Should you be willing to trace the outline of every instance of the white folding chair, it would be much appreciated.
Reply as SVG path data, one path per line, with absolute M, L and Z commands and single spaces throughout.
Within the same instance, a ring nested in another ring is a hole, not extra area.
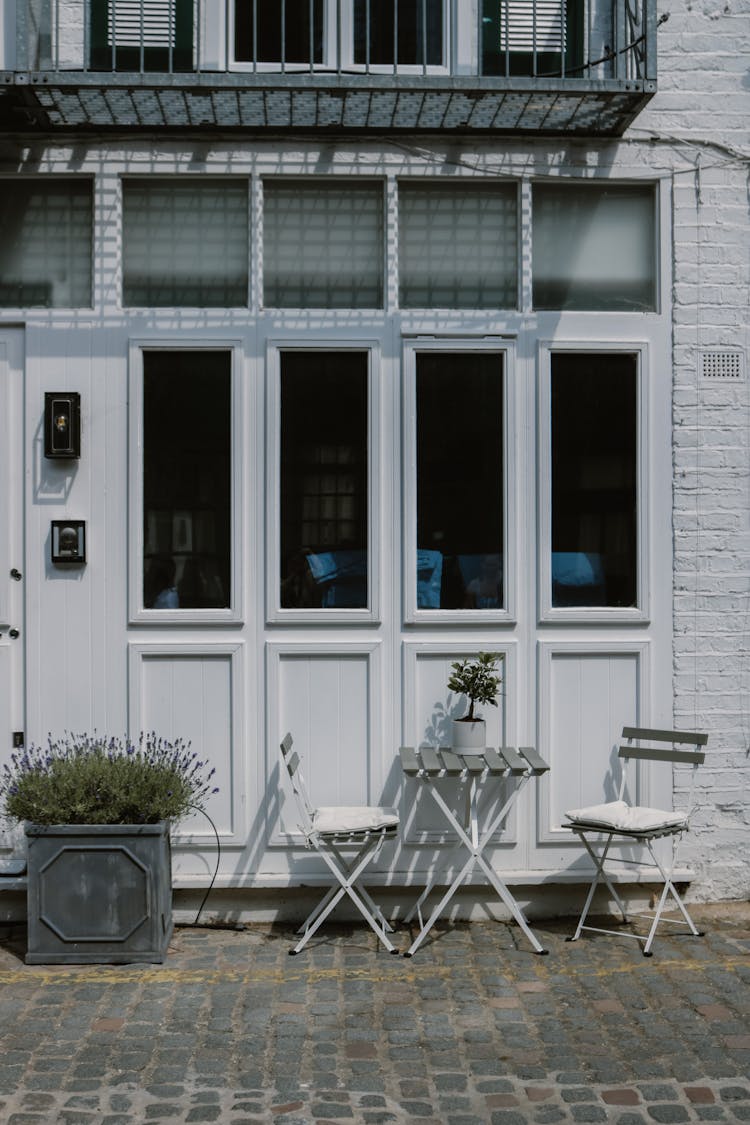
M 661 730 L 625 726 L 621 734 L 627 745 L 620 745 L 618 753 L 621 767 L 618 797 L 616 801 L 569 811 L 564 814 L 569 823 L 564 826 L 577 834 L 594 862 L 595 872 L 576 930 L 570 941 L 577 940 L 583 930 L 633 937 L 643 944 L 643 954 L 650 957 L 652 943 L 670 895 L 682 917 L 663 920 L 688 926 L 693 936 L 702 936 L 695 926 L 673 882 L 679 842 L 688 828 L 694 800 L 695 777 L 698 766 L 704 762 L 708 735 L 696 732 Z M 647 914 L 633 913 L 633 917 L 650 919 L 651 925 L 646 935 L 608 929 L 585 924 L 598 884 L 605 883 L 626 924 L 628 919 L 624 905 L 604 867 L 613 842 L 639 845 L 647 851 L 649 859 L 642 851 L 640 858 L 617 856 L 617 862 L 655 868 L 663 885 L 655 910 Z M 627 803 L 628 765 L 631 760 L 692 765 L 687 806 L 683 812 L 671 812 Z M 653 844 L 663 838 L 671 839 L 671 857 L 668 862 L 658 858 Z M 642 740 L 662 745 L 634 745 Z
M 289 955 L 298 954 L 343 897 L 347 895 L 390 953 L 397 954 L 398 950 L 387 936 L 393 929 L 360 882 L 363 871 L 377 855 L 385 840 L 396 838 L 399 827 L 399 817 L 396 809 L 373 806 L 312 806 L 300 768 L 300 760 L 293 746 L 292 736 L 288 733 L 281 743 L 281 756 L 289 775 L 301 817 L 300 829 L 304 834 L 307 846 L 317 850 L 334 876 L 335 882 L 298 930 L 303 936 Z M 351 848 L 357 849 L 351 859 L 346 859 L 341 850 Z

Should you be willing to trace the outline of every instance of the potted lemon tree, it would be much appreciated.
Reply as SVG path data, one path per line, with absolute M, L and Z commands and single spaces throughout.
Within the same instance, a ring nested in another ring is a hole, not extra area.
M 447 686 L 452 691 L 465 696 L 469 704 L 466 715 L 453 720 L 453 748 L 460 752 L 481 749 L 486 745 L 486 722 L 475 710 L 478 705 L 496 706 L 502 680 L 496 666 L 501 658 L 499 654 L 480 652 L 476 657 L 454 662 L 451 666 L 452 670 Z
M 27 841 L 27 905 L 28 931 L 27 964 L 163 962 L 173 932 L 170 827 L 193 809 L 202 809 L 212 791 L 213 774 L 183 740 L 167 741 L 150 732 L 137 740 L 73 733 L 15 753 L 0 772 L 0 808 L 7 819 L 23 822 Z

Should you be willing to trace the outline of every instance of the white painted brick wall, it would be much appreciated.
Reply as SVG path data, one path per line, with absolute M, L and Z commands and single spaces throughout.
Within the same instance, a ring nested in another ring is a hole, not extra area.
M 747 376 L 750 308 L 750 219 L 750 87 L 747 64 L 750 53 L 750 4 L 747 0 L 666 4 L 671 16 L 659 29 L 659 93 L 634 124 L 634 136 L 646 131 L 683 158 L 685 171 L 674 178 L 674 319 L 674 724 L 709 731 L 709 760 L 701 778 L 693 830 L 682 854 L 698 874 L 690 893 L 700 899 L 745 898 L 750 892 L 750 382 Z M 700 352 L 704 350 L 738 349 L 745 357 L 745 382 L 709 381 L 700 377 Z M 678 799 L 685 778 L 678 774 L 674 790 Z

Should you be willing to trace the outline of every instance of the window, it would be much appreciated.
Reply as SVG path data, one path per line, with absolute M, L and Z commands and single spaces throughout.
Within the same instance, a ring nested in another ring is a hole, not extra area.
M 204 350 L 146 350 L 143 356 L 143 604 L 145 609 L 219 609 L 231 606 L 231 352 Z
M 92 303 L 92 186 L 89 180 L 39 177 L 34 179 L 0 179 L 0 307 L 90 307 Z
M 323 47 L 325 0 L 234 0 L 234 44 L 236 61 L 253 63 L 318 64 L 323 61 Z
M 583 18 L 584 0 L 483 0 L 482 17 L 482 71 L 483 75 L 559 77 L 569 74 L 580 76 L 583 70 Z
M 369 66 L 401 66 L 434 67 L 444 65 L 443 36 L 443 0 L 354 0 L 354 63 Z
M 533 302 L 536 309 L 647 311 L 656 309 L 656 243 L 654 191 L 652 187 L 641 185 L 555 184 L 535 184 L 533 191 L 532 244 Z
M 264 303 L 267 308 L 380 308 L 383 304 L 384 244 L 383 189 L 379 182 L 351 183 L 295 180 L 290 182 L 265 181 L 264 192 Z
M 504 608 L 504 431 L 503 356 L 487 352 L 444 353 L 435 351 L 416 354 L 416 483 L 417 610 L 496 610 Z
M 517 304 L 517 190 L 515 185 L 457 184 L 409 184 L 402 182 L 399 188 L 399 251 L 400 303 L 402 307 L 487 308 L 514 308 Z
M 283 351 L 281 355 L 280 530 L 280 606 L 287 609 L 360 609 L 368 606 L 368 352 Z
M 446 0 L 232 0 L 234 61 L 238 64 L 269 69 L 326 67 L 331 69 L 352 66 L 392 71 L 399 68 L 425 69 L 446 66 L 445 29 Z
M 216 181 L 187 177 L 170 179 L 126 180 L 123 184 L 123 304 L 128 306 L 171 307 L 185 306 L 212 307 L 246 306 L 248 302 L 248 190 L 246 182 Z
M 638 358 L 635 354 L 558 352 L 551 355 L 550 421 L 551 459 L 551 607 L 635 607 L 637 603 L 638 571 L 637 460 Z

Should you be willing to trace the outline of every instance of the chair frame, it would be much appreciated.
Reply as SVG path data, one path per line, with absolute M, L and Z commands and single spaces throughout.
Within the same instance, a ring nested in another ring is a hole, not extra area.
M 388 937 L 393 928 L 359 880 L 366 867 L 377 855 L 385 840 L 396 838 L 399 830 L 399 823 L 375 829 L 318 831 L 315 824 L 317 810 L 311 803 L 300 765 L 300 759 L 293 747 L 292 735 L 287 733 L 280 745 L 282 759 L 289 776 L 302 821 L 299 827 L 305 837 L 306 845 L 319 853 L 334 877 L 335 881 L 296 932 L 303 936 L 289 954 L 294 956 L 300 952 L 346 894 L 384 946 L 392 954 L 400 953 Z M 346 858 L 341 851 L 345 848 L 356 848 L 353 858 Z
M 674 884 L 673 876 L 677 861 L 678 847 L 683 835 L 689 828 L 689 820 L 694 803 L 696 769 L 704 762 L 708 735 L 704 733 L 624 726 L 621 735 L 628 743 L 619 746 L 618 754 L 621 764 L 618 800 L 622 801 L 627 788 L 628 765 L 631 760 L 682 763 L 691 765 L 690 787 L 685 820 L 680 824 L 645 830 L 611 829 L 577 821 L 563 826 L 577 834 L 595 865 L 595 872 L 575 932 L 567 941 L 576 941 L 584 930 L 633 938 L 642 943 L 644 956 L 652 956 L 651 947 L 669 897 L 673 899 L 682 918 L 663 918 L 665 922 L 687 926 L 693 936 L 703 936 L 692 920 Z M 597 887 L 602 883 L 607 887 L 621 914 L 623 925 L 629 922 L 629 915 L 604 866 L 614 840 L 639 844 L 647 849 L 651 860 L 619 857 L 617 862 L 657 870 L 663 882 L 663 887 L 654 911 L 647 913 L 630 912 L 630 917 L 647 919 L 652 923 L 646 936 L 585 924 Z M 671 838 L 671 860 L 661 861 L 654 851 L 654 842 L 664 838 Z M 633 743 L 644 739 L 669 746 L 637 746 Z

